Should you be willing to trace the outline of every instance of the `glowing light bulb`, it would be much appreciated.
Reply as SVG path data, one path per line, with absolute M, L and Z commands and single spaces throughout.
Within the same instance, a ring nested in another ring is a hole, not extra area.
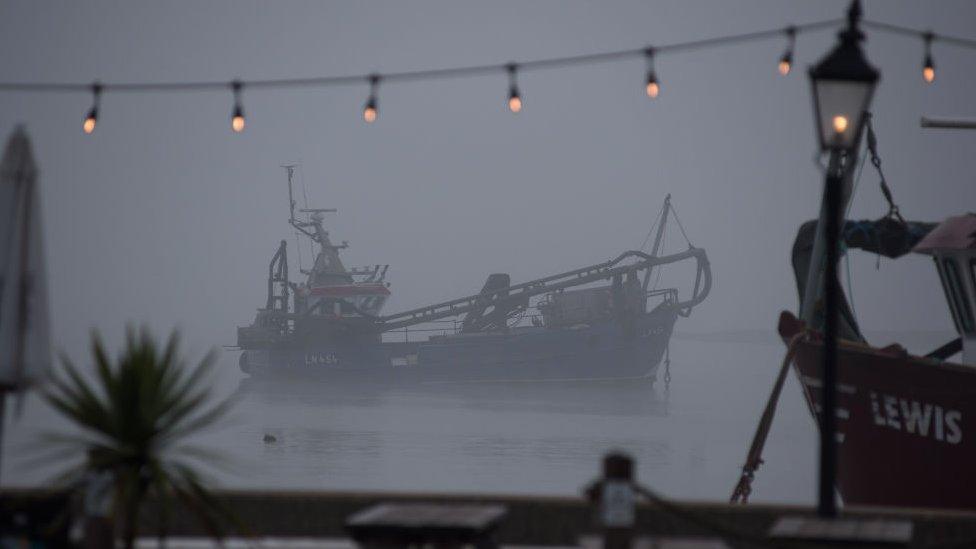
M 517 82 L 517 74 L 518 66 L 514 63 L 509 63 L 506 67 L 509 77 L 509 92 L 508 107 L 512 113 L 519 113 L 522 108 L 522 102 Z
M 834 116 L 832 122 L 836 133 L 844 133 L 848 126 L 848 120 L 845 116 L 840 115 Z
M 511 112 L 516 113 L 520 112 L 522 108 L 522 102 L 517 92 L 513 92 L 509 99 L 508 105 Z
M 931 46 L 932 42 L 935 37 L 933 33 L 929 32 L 924 34 L 924 57 L 922 73 L 923 79 L 925 82 L 930 84 L 934 82 L 936 74 L 935 73 L 935 67 L 931 53 Z
M 245 119 L 241 101 L 241 94 L 243 87 L 243 82 L 236 80 L 229 83 L 232 91 L 234 103 L 231 120 L 231 128 L 236 133 L 241 133 L 245 128 Z
M 785 33 L 788 41 L 787 46 L 778 64 L 778 71 L 782 76 L 786 76 L 791 72 L 793 57 L 793 51 L 795 46 L 796 32 L 796 28 L 792 26 L 785 28 Z
M 92 105 L 85 118 L 83 124 L 83 130 L 85 134 L 91 134 L 95 130 L 97 123 L 98 113 L 100 102 L 100 97 L 102 89 L 102 85 L 96 82 L 91 85 L 92 95 Z
M 97 122 L 97 111 L 93 108 L 88 114 L 85 119 L 83 123 L 83 130 L 85 134 L 91 134 L 95 130 Z
M 926 83 L 930 83 L 934 82 L 936 74 L 934 64 L 930 56 L 927 55 L 923 67 L 922 74 L 923 78 Z
M 369 82 L 370 86 L 369 95 L 363 109 L 363 117 L 366 123 L 374 123 L 378 116 L 377 95 L 378 86 L 380 82 L 380 77 L 377 73 L 369 76 Z
M 236 106 L 231 121 L 231 126 L 232 130 L 236 133 L 240 133 L 244 130 L 245 126 L 245 119 L 242 108 L 240 106 Z
M 791 61 L 788 57 L 784 56 L 780 61 L 778 65 L 778 70 L 781 75 L 785 76 L 789 74 L 791 70 Z
M 653 98 L 658 97 L 660 89 L 659 84 L 653 80 L 649 80 L 646 85 L 646 93 L 648 97 Z
M 646 94 L 649 98 L 657 98 L 660 92 L 660 85 L 659 85 L 654 66 L 654 58 L 655 50 L 651 46 L 645 49 L 644 53 L 647 65 L 647 70 L 645 90 Z

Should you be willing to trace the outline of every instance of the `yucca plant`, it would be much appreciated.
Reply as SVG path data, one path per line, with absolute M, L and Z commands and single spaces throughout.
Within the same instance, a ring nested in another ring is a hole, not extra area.
M 202 460 L 213 460 L 214 456 L 203 449 L 186 444 L 187 437 L 213 424 L 227 412 L 231 404 L 230 399 L 214 403 L 207 377 L 216 357 L 212 352 L 194 367 L 187 367 L 179 355 L 178 335 L 174 331 L 163 348 L 159 347 L 146 329 L 138 331 L 130 328 L 127 332 L 125 346 L 116 361 L 110 359 L 99 336 L 92 337 L 92 351 L 96 376 L 89 382 L 66 357 L 62 357 L 63 375 L 56 375 L 43 393 L 46 401 L 80 429 L 80 433 L 62 434 L 55 440 L 78 449 L 78 456 L 86 456 L 84 462 L 65 473 L 61 478 L 79 480 L 92 473 L 110 474 L 113 484 L 112 517 L 127 548 L 133 547 L 143 503 L 149 498 L 160 503 L 160 518 L 165 526 L 174 503 L 178 502 L 197 516 L 213 537 L 221 537 L 226 519 L 230 518 L 204 486 L 199 469 Z

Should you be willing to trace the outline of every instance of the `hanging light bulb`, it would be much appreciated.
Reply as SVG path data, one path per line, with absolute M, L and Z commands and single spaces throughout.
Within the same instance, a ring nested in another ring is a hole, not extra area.
M 241 92 L 243 85 L 240 81 L 235 81 L 231 83 L 234 99 L 234 105 L 231 120 L 231 128 L 236 133 L 241 133 L 245 127 L 245 119 L 241 101 Z
M 83 123 L 83 130 L 85 134 L 92 134 L 97 124 L 98 113 L 100 101 L 100 96 L 102 88 L 101 84 L 95 83 L 92 87 L 93 103 L 91 109 L 89 110 Z
M 778 64 L 778 70 L 781 75 L 785 76 L 789 74 L 791 70 L 793 61 L 793 54 L 795 43 L 796 31 L 795 27 L 790 26 L 785 31 L 788 42 L 787 47 Z
M 645 90 L 648 97 L 650 98 L 654 98 L 658 97 L 660 90 L 660 86 L 657 79 L 653 61 L 655 52 L 654 48 L 649 47 L 645 49 L 645 56 L 647 60 L 647 74 Z
M 517 83 L 517 64 L 511 63 L 506 67 L 509 75 L 509 93 L 508 106 L 511 112 L 516 113 L 520 112 L 522 108 L 522 102 Z
M 370 94 L 364 107 L 363 112 L 363 118 L 367 123 L 371 123 L 376 120 L 378 115 L 377 96 L 377 90 L 380 78 L 378 75 L 372 75 L 369 77 L 370 87 Z
M 922 75 L 925 82 L 930 84 L 934 82 L 935 78 L 935 66 L 931 54 L 931 43 L 934 37 L 933 33 L 929 32 L 924 35 L 925 49 L 925 55 L 923 63 Z

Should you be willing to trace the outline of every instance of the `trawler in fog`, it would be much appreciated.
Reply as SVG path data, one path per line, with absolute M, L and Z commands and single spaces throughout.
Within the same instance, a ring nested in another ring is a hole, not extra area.
M 288 169 L 290 224 L 319 247 L 313 264 L 302 282 L 294 283 L 289 276 L 286 242 L 282 240 L 269 265 L 266 301 L 250 326 L 237 328 L 241 370 L 255 378 L 354 380 L 377 382 L 420 381 L 590 380 L 624 378 L 654 378 L 667 349 L 674 324 L 705 299 L 711 288 L 711 273 L 705 250 L 690 246 L 681 253 L 658 256 L 671 208 L 670 198 L 665 200 L 651 253 L 629 250 L 608 261 L 513 285 L 508 274 L 492 273 L 477 294 L 383 316 L 382 308 L 391 294 L 386 265 L 348 270 L 339 255 L 347 243 L 335 244 L 324 227 L 325 214 L 336 210 L 298 209 L 307 219 L 297 219 L 292 192 L 292 169 Z M 650 289 L 653 274 L 665 264 L 694 260 L 697 269 L 690 296 L 682 300 L 676 288 Z

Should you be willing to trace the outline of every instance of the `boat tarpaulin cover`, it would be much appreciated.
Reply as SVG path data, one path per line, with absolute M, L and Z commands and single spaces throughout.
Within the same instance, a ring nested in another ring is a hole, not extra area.
M 0 390 L 20 390 L 48 371 L 50 364 L 50 350 L 46 274 L 43 253 L 39 196 L 37 185 L 37 170 L 28 136 L 23 127 L 17 127 L 7 142 L 0 166 Z
M 939 250 L 970 250 L 976 248 L 976 214 L 968 213 L 963 215 L 951 217 L 940 224 L 919 242 L 913 251 L 920 253 L 931 254 Z
M 846 221 L 843 228 L 842 237 L 846 248 L 855 248 L 882 255 L 891 258 L 897 258 L 912 251 L 918 242 L 936 227 L 936 223 L 904 221 L 890 217 L 885 217 L 877 220 Z M 801 225 L 793 245 L 792 254 L 792 262 L 799 295 L 801 299 L 806 290 L 807 275 L 816 232 L 817 220 L 812 220 Z M 863 337 L 845 296 L 841 295 L 841 318 L 840 334 L 844 339 L 863 341 Z M 811 326 L 819 330 L 823 326 Z

